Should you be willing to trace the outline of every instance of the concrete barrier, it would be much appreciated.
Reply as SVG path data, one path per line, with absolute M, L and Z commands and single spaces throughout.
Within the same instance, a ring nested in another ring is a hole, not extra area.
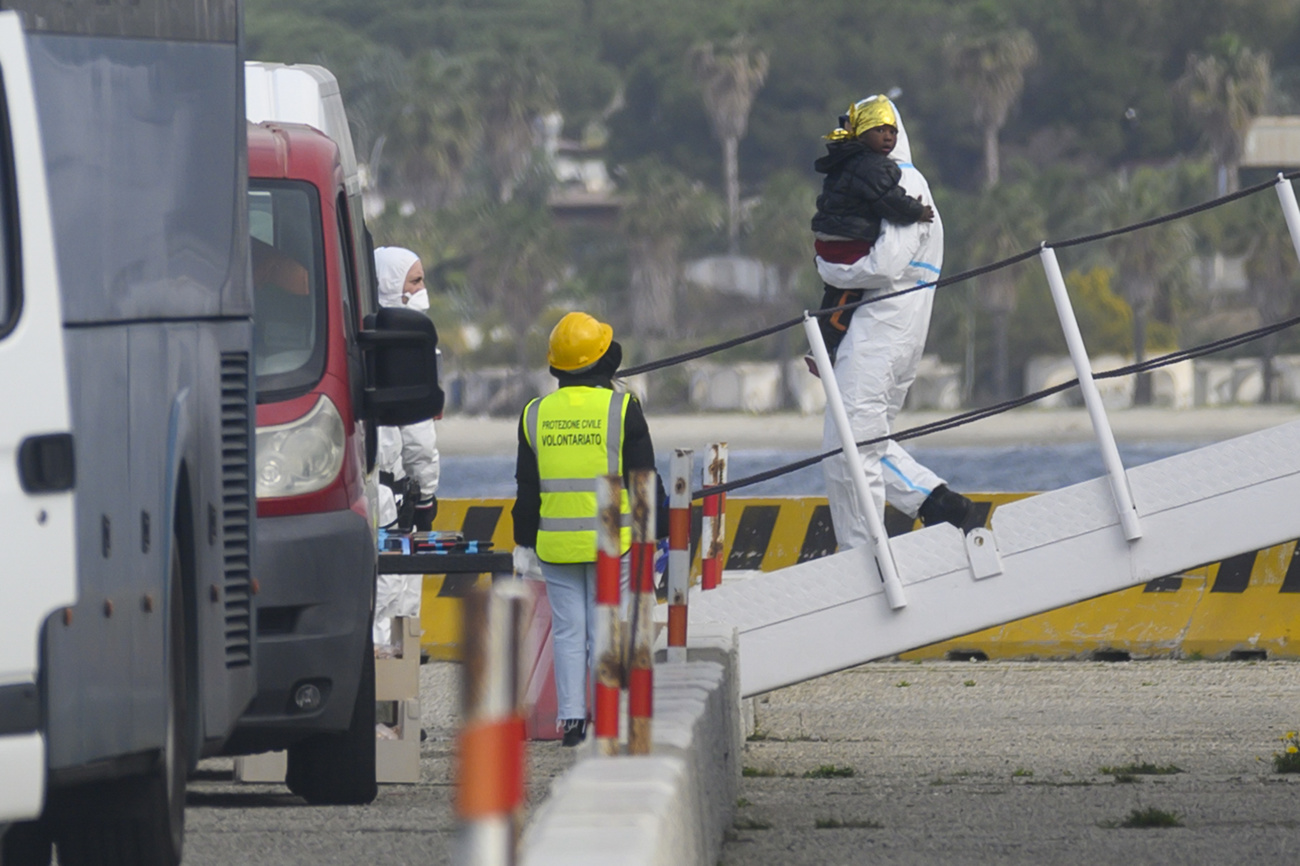
M 524 830 L 520 862 L 526 866 L 670 866 L 718 862 L 725 831 L 731 826 L 740 782 L 740 753 L 743 743 L 736 634 L 729 626 L 696 626 L 688 641 L 688 662 L 668 664 L 659 650 L 654 675 L 653 749 L 649 756 L 598 757 L 589 739 L 575 765 L 552 784 L 551 792 Z

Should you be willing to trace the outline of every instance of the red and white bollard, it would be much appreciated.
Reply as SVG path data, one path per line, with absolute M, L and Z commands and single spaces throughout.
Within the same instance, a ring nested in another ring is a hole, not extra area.
M 688 659 L 686 650 L 690 567 L 690 519 L 691 515 L 690 476 L 693 465 L 693 449 L 676 449 L 671 459 L 670 469 L 672 486 L 669 496 L 669 547 L 667 567 L 668 631 L 667 661 L 672 662 L 684 662 Z
M 594 713 L 594 738 L 598 754 L 611 756 L 618 754 L 619 718 L 619 704 L 623 671 L 621 626 L 620 622 L 621 530 L 622 478 L 616 474 L 597 479 L 596 630 L 594 653 L 596 659 Z
M 656 605 L 654 579 L 654 561 L 657 550 L 656 501 L 657 473 L 653 470 L 637 470 L 630 473 L 631 544 L 630 549 L 631 606 L 628 675 L 628 754 L 650 754 L 652 747 L 653 687 L 653 614 Z
M 725 492 L 704 497 L 702 511 L 701 590 L 710 590 L 720 586 L 723 570 L 723 551 L 725 539 Z M 709 446 L 708 459 L 702 470 L 703 482 L 706 488 L 725 484 L 727 479 L 727 443 L 714 443 Z
M 488 590 L 477 591 L 466 597 L 464 608 L 464 669 L 462 693 L 464 723 L 458 738 L 456 811 L 462 825 L 456 862 L 460 866 L 514 866 L 525 798 L 525 726 L 522 703 L 522 665 L 523 627 L 528 618 L 529 596 L 519 581 L 502 581 Z

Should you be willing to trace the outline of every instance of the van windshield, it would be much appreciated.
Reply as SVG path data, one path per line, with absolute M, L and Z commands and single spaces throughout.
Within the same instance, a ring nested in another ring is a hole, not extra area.
M 319 381 L 324 372 L 326 340 L 325 335 L 326 289 L 319 200 L 314 187 L 305 183 L 274 181 L 249 181 L 249 228 L 254 291 L 254 353 L 258 403 L 277 402 L 307 391 Z

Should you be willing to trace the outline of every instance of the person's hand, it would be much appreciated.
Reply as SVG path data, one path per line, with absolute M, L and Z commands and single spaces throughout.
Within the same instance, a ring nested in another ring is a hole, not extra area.
M 534 548 L 520 546 L 516 546 L 512 552 L 513 570 L 518 577 L 528 579 L 543 580 L 540 564 Z
M 928 205 L 924 205 L 921 215 L 917 221 L 929 223 L 933 222 L 935 214 L 933 208 Z

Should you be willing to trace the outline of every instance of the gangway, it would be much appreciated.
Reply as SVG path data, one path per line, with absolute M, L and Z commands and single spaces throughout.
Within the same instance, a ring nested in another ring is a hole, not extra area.
M 691 595 L 689 620 L 731 623 L 740 631 L 741 694 L 750 696 L 945 639 L 1095 597 L 1218 560 L 1300 537 L 1300 420 L 1126 470 L 1144 536 L 1132 543 L 1125 539 L 1106 478 L 1095 479 L 997 507 L 989 529 L 966 534 L 944 523 L 890 539 L 908 605 L 893 611 L 885 599 L 883 583 L 868 548 L 859 547 Z
M 988 527 L 965 533 L 945 523 L 889 539 L 858 460 L 849 462 L 856 475 L 857 503 L 870 529 L 871 543 L 690 596 L 689 621 L 731 623 L 739 632 L 742 695 L 749 696 L 1105 594 L 1300 536 L 1300 422 L 1293 422 L 1130 469 L 1122 466 L 1053 249 L 1045 244 L 1038 250 L 1108 475 L 999 507 Z M 857 451 L 834 381 L 834 374 L 815 322 L 806 315 L 805 325 L 846 455 Z M 1300 254 L 1300 211 L 1289 179 L 1279 175 L 1275 186 L 1293 243 Z

